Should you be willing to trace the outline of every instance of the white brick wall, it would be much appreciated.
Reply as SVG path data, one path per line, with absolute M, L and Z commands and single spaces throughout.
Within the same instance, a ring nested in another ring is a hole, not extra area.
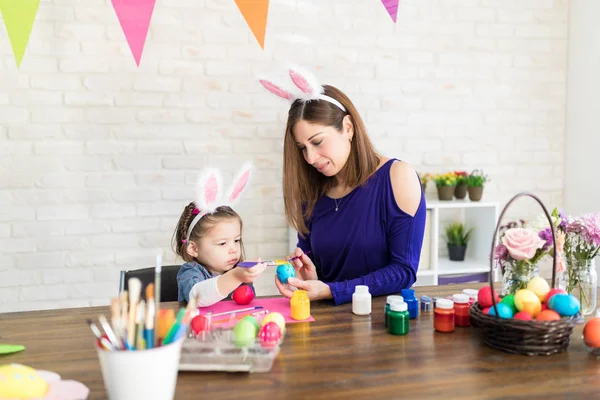
M 165 249 L 165 262 L 176 262 L 170 247 L 171 234 L 183 206 L 193 198 L 195 175 L 207 163 L 224 169 L 228 177 L 247 158 L 258 166 L 253 186 L 239 207 L 244 219 L 248 257 L 280 258 L 289 252 L 281 191 L 282 133 L 286 112 L 285 103 L 267 94 L 253 77 L 271 72 L 286 80 L 284 66 L 289 61 L 315 70 L 322 81 L 338 86 L 349 94 L 364 117 L 376 146 L 388 155 L 411 161 L 422 173 L 483 167 L 492 179 L 484 195 L 502 202 L 519 190 L 533 190 L 551 205 L 562 203 L 568 1 L 564 0 L 401 0 L 397 24 L 393 24 L 379 0 L 364 0 L 349 7 L 349 1 L 272 0 L 264 52 L 259 47 L 232 0 L 166 0 L 157 3 L 140 67 L 136 67 L 109 0 L 42 0 L 22 67 L 17 71 L 4 26 L 0 24 L 0 285 L 0 311 L 106 304 L 118 287 L 118 270 L 152 266 L 156 246 Z M 262 293 L 273 292 L 272 274 L 267 274 L 257 285 Z M 526 200 L 512 211 L 512 215 L 538 213 Z M 432 185 L 427 194 L 436 196 Z

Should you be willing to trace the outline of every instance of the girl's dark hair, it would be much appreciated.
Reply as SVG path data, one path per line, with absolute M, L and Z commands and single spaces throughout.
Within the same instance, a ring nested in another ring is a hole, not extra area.
M 241 217 L 233 209 L 228 206 L 219 206 L 213 213 L 209 213 L 203 216 L 194 227 L 190 236 L 190 241 L 195 241 L 206 235 L 208 231 L 220 222 L 229 219 L 237 219 L 240 224 L 240 233 L 243 228 L 243 223 Z M 192 221 L 196 215 L 193 212 L 196 208 L 195 202 L 191 202 L 184 208 L 174 232 L 172 240 L 173 249 L 184 261 L 189 262 L 194 261 L 193 257 L 186 252 L 187 243 L 184 243 L 187 235 L 187 231 Z M 241 260 L 244 260 L 245 256 L 243 241 L 240 236 Z

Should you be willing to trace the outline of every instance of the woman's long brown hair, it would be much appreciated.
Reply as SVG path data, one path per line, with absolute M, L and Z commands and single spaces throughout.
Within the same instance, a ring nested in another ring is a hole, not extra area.
M 309 233 L 306 221 L 311 215 L 316 202 L 334 183 L 333 177 L 326 177 L 306 162 L 302 153 L 296 144 L 293 134 L 293 130 L 297 122 L 303 120 L 309 122 L 334 127 L 341 132 L 343 125 L 343 120 L 346 115 L 350 116 L 354 129 L 349 157 L 343 169 L 339 172 L 349 188 L 354 188 L 364 184 L 369 177 L 374 173 L 378 166 L 380 158 L 370 140 L 363 121 L 355 107 L 348 97 L 338 89 L 329 85 L 323 85 L 325 95 L 332 97 L 341 103 L 347 111 L 346 113 L 330 102 L 323 100 L 302 101 L 298 99 L 292 103 L 288 115 L 284 140 L 283 161 L 283 188 L 286 217 L 291 226 L 304 236 Z

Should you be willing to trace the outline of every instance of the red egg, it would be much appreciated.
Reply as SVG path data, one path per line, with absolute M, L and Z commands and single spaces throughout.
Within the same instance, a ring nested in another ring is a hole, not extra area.
M 245 305 L 251 302 L 255 297 L 253 289 L 248 285 L 241 285 L 234 291 L 232 297 L 235 302 L 240 305 Z
M 541 307 L 541 311 L 544 311 L 549 309 L 548 305 L 546 303 L 542 303 Z
M 551 297 L 556 294 L 568 294 L 564 289 L 558 288 L 552 288 L 548 293 L 544 302 L 544 303 L 548 304 L 549 302 Z
M 201 332 L 204 331 L 210 330 L 210 325 L 208 319 L 203 315 L 197 315 L 191 320 L 190 325 L 194 333 L 197 335 Z
M 258 337 L 261 343 L 262 347 L 267 348 L 272 348 L 276 346 L 281 338 L 281 329 L 278 324 L 273 321 L 271 321 L 261 327 L 258 334 Z
M 533 318 L 531 314 L 525 311 L 523 311 L 516 313 L 513 317 L 514 319 L 528 321 L 533 320 Z
M 489 314 L 489 311 L 491 307 L 487 307 L 483 309 L 482 308 L 482 312 L 487 315 Z
M 561 319 L 560 315 L 556 312 L 548 309 L 541 312 L 537 315 L 536 320 L 539 321 L 552 321 L 559 320 Z
M 480 306 L 480 307 L 485 308 L 490 307 L 493 305 L 492 294 L 492 290 L 490 286 L 484 286 L 479 290 L 478 295 L 478 302 Z M 497 304 L 500 300 L 499 297 L 495 291 L 494 292 L 494 296 L 496 300 Z

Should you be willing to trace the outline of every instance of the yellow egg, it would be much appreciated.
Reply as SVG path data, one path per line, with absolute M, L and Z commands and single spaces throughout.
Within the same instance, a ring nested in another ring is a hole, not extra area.
M 21 399 L 40 398 L 46 395 L 48 388 L 47 382 L 38 375 L 35 369 L 19 364 L 8 364 L 0 366 L 0 398 L 16 398 Z
M 522 289 L 517 291 L 514 297 L 514 301 L 516 308 L 520 311 L 525 311 L 531 314 L 535 318 L 541 310 L 541 302 L 537 295 L 533 292 L 526 289 Z
M 528 282 L 527 289 L 533 292 L 538 297 L 541 302 L 544 302 L 548 293 L 549 293 L 550 289 L 549 285 L 545 279 L 541 277 L 534 277 Z
M 262 320 L 262 326 L 266 325 L 269 322 L 274 322 L 278 325 L 282 332 L 285 330 L 285 324 L 286 326 L 285 318 L 281 313 L 277 312 L 273 312 L 265 315 Z

